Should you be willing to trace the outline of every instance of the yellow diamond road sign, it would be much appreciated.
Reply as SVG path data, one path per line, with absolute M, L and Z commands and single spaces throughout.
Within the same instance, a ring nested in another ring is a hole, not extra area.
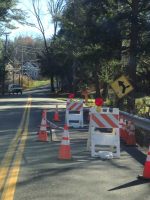
M 119 98 L 121 98 L 126 95 L 133 90 L 133 87 L 128 80 L 123 74 L 122 76 L 115 80 L 111 85 L 112 88 L 118 97 Z

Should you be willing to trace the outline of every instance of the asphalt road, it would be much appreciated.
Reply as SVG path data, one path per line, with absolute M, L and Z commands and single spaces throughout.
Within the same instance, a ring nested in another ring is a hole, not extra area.
M 41 113 L 43 109 L 47 109 L 47 119 L 52 122 L 56 104 L 58 102 L 59 108 L 60 122 L 55 122 L 56 126 L 63 128 L 64 124 L 64 120 L 65 102 L 54 98 L 50 98 L 49 92 L 49 88 L 47 87 L 24 93 L 23 96 L 19 95 L 0 97 L 0 199 L 3 200 L 82 200 L 121 200 L 137 200 L 139 199 L 146 200 L 150 199 L 150 182 L 142 181 L 137 179 L 137 176 L 143 172 L 145 160 L 147 155 L 140 147 L 126 147 L 121 141 L 121 155 L 120 159 L 102 160 L 99 158 L 92 158 L 86 148 L 88 132 L 87 129 L 88 125 L 82 130 L 69 129 L 72 159 L 69 161 L 58 160 L 58 154 L 63 130 L 59 129 L 53 130 L 52 141 L 49 134 L 49 142 L 39 142 L 37 139 L 37 135 L 41 121 Z M 84 123 L 87 123 L 85 118 Z

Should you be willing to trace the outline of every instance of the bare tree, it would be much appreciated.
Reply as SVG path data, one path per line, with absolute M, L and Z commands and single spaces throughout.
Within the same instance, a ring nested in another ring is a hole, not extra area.
M 42 19 L 42 14 L 44 13 L 41 13 L 42 11 L 40 2 L 43 2 L 39 0 L 32 0 L 33 12 L 31 11 L 34 15 L 37 21 L 38 25 L 39 26 L 34 25 L 41 33 L 43 37 L 45 49 L 45 55 L 47 66 L 47 67 L 51 67 L 51 72 L 50 76 L 51 82 L 51 91 L 54 92 L 54 74 L 52 66 L 49 66 L 49 59 L 48 61 L 49 55 L 49 49 L 45 33 L 44 25 Z M 64 0 L 48 0 L 47 3 L 49 14 L 50 14 L 53 21 L 54 27 L 54 36 L 52 37 L 55 37 L 57 33 L 58 23 L 60 17 L 64 7 Z
M 38 25 L 39 26 L 33 25 L 33 26 L 37 28 L 41 33 L 44 41 L 45 52 L 43 52 L 46 59 L 46 66 L 48 67 L 49 60 L 48 59 L 49 54 L 49 50 L 47 41 L 44 27 L 44 24 L 42 20 L 41 7 L 40 2 L 42 1 L 38 0 L 32 0 L 33 12 L 31 11 L 32 13 L 35 17 L 37 21 Z M 54 84 L 54 77 L 53 73 L 50 74 L 51 86 L 51 91 L 53 92 L 55 91 Z M 49 67 L 51 67 L 50 65 Z
M 53 23 L 54 27 L 54 37 L 56 36 L 58 27 L 58 23 L 61 17 L 61 15 L 65 5 L 64 2 L 66 1 L 62 0 L 49 0 L 48 3 L 48 10 L 52 18 Z
M 38 28 L 36 25 L 36 27 L 41 33 L 43 37 L 45 48 L 45 49 L 48 54 L 48 49 L 47 40 L 46 39 L 44 26 L 42 21 L 41 16 L 40 9 L 41 11 L 40 6 L 40 0 L 32 0 L 32 4 L 34 13 L 33 13 L 36 18 L 38 24 Z

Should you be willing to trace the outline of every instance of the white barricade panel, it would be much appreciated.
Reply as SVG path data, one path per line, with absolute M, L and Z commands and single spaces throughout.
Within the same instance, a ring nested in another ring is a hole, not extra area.
M 91 156 L 94 157 L 99 155 L 96 147 L 99 146 L 101 150 L 104 147 L 109 146 L 109 147 L 112 152 L 114 157 L 120 157 L 120 145 L 119 126 L 119 109 L 115 108 L 103 108 L 102 107 L 101 112 L 96 112 L 96 109 L 91 109 L 90 118 L 89 133 L 91 141 Z M 111 150 L 115 148 L 115 152 L 114 150 Z
M 118 133 L 99 132 L 94 130 L 96 128 L 92 127 L 91 130 L 92 130 L 91 139 L 91 155 L 92 157 L 96 157 L 99 156 L 99 151 L 101 150 L 105 151 L 106 149 L 112 152 L 113 156 L 117 158 L 121 157 L 120 156 L 120 138 Z
M 77 101 L 69 99 L 67 100 L 66 109 L 66 122 L 69 127 L 71 126 L 74 127 L 83 127 L 83 100 Z

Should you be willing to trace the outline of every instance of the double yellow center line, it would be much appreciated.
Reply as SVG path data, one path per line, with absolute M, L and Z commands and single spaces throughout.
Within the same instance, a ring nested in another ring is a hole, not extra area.
M 28 133 L 28 129 L 29 119 L 31 104 L 31 98 L 28 98 L 27 104 L 26 104 L 22 119 L 17 132 L 15 136 L 11 142 L 5 155 L 1 163 L 0 170 L 0 190 L 1 194 L 0 199 L 3 200 L 12 200 L 15 198 L 14 197 L 16 186 L 17 181 L 20 169 L 21 162 L 24 150 L 27 137 Z

